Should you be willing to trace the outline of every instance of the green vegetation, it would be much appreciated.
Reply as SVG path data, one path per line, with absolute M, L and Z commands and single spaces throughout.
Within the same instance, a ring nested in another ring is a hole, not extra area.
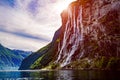
M 21 64 L 22 60 L 30 54 L 31 53 L 19 50 L 12 50 L 7 48 L 0 44 L 0 69 L 2 70 L 6 69 L 6 67 L 19 67 Z M 27 53 L 29 54 L 24 54 Z M 18 68 L 16 68 L 16 69 L 17 69 Z
M 37 51 L 37 53 L 43 52 L 44 50 L 49 49 L 51 43 L 49 44 Z
M 56 41 L 58 44 L 60 42 L 60 38 L 59 37 Z
M 54 69 L 59 68 L 61 66 L 57 63 L 51 63 L 50 65 L 51 67 L 49 68 Z
M 94 63 L 94 67 L 96 68 L 103 69 L 101 68 L 106 68 L 108 62 L 106 57 L 104 56 L 103 56 L 99 59 L 97 59 Z
M 33 69 L 39 69 L 41 67 L 42 69 L 41 65 L 42 66 L 40 62 L 44 55 L 42 56 L 34 62 L 35 63 L 31 65 L 30 68 Z
M 76 61 L 71 62 L 70 64 L 66 66 L 66 68 L 71 69 L 88 69 L 90 67 L 90 63 L 88 59 L 89 58 L 83 58 L 85 59 L 81 59 Z
M 108 64 L 107 65 L 107 69 L 119 69 L 120 67 L 120 58 L 111 57 L 109 60 Z
M 55 57 L 53 56 L 55 56 L 54 51 L 55 53 L 55 48 L 51 48 L 54 46 L 50 47 L 50 45 L 48 45 L 44 47 L 37 52 L 38 53 L 42 53 L 44 51 L 46 52 L 36 60 L 30 67 L 32 69 L 39 69 L 44 68 L 49 66 L 49 62 L 50 64 Z M 52 65 L 51 67 L 53 68 L 56 67 Z
M 30 64 L 30 69 L 39 69 L 43 67 L 45 67 L 41 64 L 42 62 L 41 61 L 45 56 L 45 54 L 41 54 L 43 55 L 41 56 L 31 65 Z M 41 53 L 45 51 L 46 52 L 49 48 L 51 44 L 49 44 L 47 45 L 36 52 L 37 53 Z
M 56 69 L 60 69 L 60 65 L 57 63 L 52 62 L 47 66 L 42 69 L 48 69 L 50 70 L 53 69 L 51 70 Z
M 75 61 L 71 62 L 70 64 L 65 67 L 65 68 L 72 69 L 95 69 L 106 70 L 110 70 L 108 69 L 113 70 L 119 70 L 120 68 L 120 58 L 112 57 L 108 58 L 104 56 L 103 56 L 99 58 L 95 58 L 91 59 L 85 58 Z

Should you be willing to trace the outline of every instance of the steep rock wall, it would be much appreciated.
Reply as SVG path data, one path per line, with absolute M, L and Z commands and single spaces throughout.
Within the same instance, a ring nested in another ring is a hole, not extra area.
M 33 69 L 38 69 L 46 67 L 46 66 L 52 68 L 75 68 L 76 66 L 80 66 L 80 68 L 109 68 L 109 66 L 114 65 L 116 64 L 118 68 L 120 68 L 120 64 L 119 66 L 120 60 L 120 1 L 118 0 L 77 0 L 69 5 L 68 9 L 63 11 L 61 14 L 62 20 L 62 26 L 56 32 L 51 43 L 51 45 L 50 49 L 36 60 L 30 67 Z M 48 62 L 45 64 L 43 63 Z M 111 67 L 113 68 L 117 67 L 115 66 L 116 67 Z

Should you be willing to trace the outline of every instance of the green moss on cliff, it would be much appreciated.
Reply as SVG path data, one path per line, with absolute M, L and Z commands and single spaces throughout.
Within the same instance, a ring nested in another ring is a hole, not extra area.
M 42 48 L 37 51 L 37 53 L 40 53 L 44 51 L 45 50 L 49 49 L 49 48 L 51 44 L 51 43 Z
M 41 62 L 44 57 L 45 57 L 46 53 L 43 52 L 47 52 L 50 47 L 51 44 L 49 44 L 47 45 L 36 52 L 37 53 L 45 53 L 37 59 L 30 67 L 30 69 L 39 69 L 44 67 L 41 63 L 43 62 Z
M 35 63 L 31 65 L 30 68 L 33 69 L 38 69 L 42 66 L 40 62 L 44 55 L 42 56 L 34 62 Z
M 107 65 L 107 69 L 112 69 L 110 70 L 115 69 L 119 69 L 120 67 L 120 58 L 111 57 L 109 60 L 108 64 Z
M 54 57 L 56 55 L 54 53 L 55 52 L 55 48 L 52 48 L 53 46 L 50 46 L 51 44 L 44 47 L 38 51 L 38 53 L 41 52 L 42 53 L 45 50 L 46 52 L 34 62 L 35 63 L 30 66 L 31 69 L 41 69 L 41 68 L 44 68 L 46 67 L 49 66 L 50 62 L 52 62 L 52 60 L 56 57 Z M 47 48 L 49 48 L 49 50 L 46 51 Z M 49 46 L 49 47 L 48 46 Z
M 104 56 L 103 56 L 99 58 L 95 58 L 91 59 L 85 58 L 75 61 L 72 62 L 68 65 L 63 68 L 74 69 L 95 69 L 106 70 L 110 70 L 108 69 L 113 70 L 119 70 L 120 68 L 120 58 L 112 57 L 108 58 Z

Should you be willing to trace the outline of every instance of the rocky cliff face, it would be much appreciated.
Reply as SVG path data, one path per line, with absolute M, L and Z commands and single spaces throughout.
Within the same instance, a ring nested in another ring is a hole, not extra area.
M 100 68 L 109 69 L 120 68 L 120 1 L 118 0 L 77 0 L 69 5 L 68 9 L 63 11 L 61 15 L 62 19 L 62 26 L 57 30 L 51 43 L 48 47 L 47 45 L 47 49 L 44 48 L 43 53 L 40 53 L 43 51 L 41 50 L 36 53 L 42 54 L 39 58 L 34 61 L 32 65 L 28 66 L 29 69 L 40 69 L 45 67 L 50 68 L 75 68 L 79 69 L 84 68 Z M 28 61 L 29 63 L 29 60 L 26 60 L 26 65 Z M 25 66 L 20 66 L 23 67 Z

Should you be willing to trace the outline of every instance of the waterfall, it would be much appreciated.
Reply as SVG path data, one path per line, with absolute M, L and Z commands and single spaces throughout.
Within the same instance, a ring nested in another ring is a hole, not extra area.
M 66 46 L 65 48 L 67 39 L 66 36 L 67 38 L 67 27 L 65 29 L 63 40 L 63 41 L 61 49 L 60 48 L 59 50 L 60 46 L 58 46 L 58 51 L 59 49 L 58 54 L 59 52 L 58 58 L 56 62 L 59 62 L 62 56 L 62 52 L 66 53 L 66 48 L 65 50 Z M 66 26 L 67 26 L 68 25 L 69 21 L 67 21 Z
M 60 62 L 61 63 L 61 67 L 63 67 L 71 62 L 72 57 L 77 49 L 78 49 L 81 44 L 83 45 L 82 40 L 83 42 L 83 31 L 82 16 L 82 6 L 79 7 L 79 12 L 77 13 L 78 15 L 76 20 L 76 14 L 75 10 L 76 12 L 76 8 L 75 6 L 72 13 L 71 9 L 68 9 L 68 20 L 66 24 L 65 29 L 63 40 L 61 48 L 60 47 L 59 45 L 58 48 L 58 54 L 59 54 L 57 59 L 56 62 Z M 73 44 L 72 45 L 69 50 L 68 48 L 67 50 L 67 48 L 69 44 Z M 83 50 L 80 56 L 82 57 L 84 53 Z M 80 47 L 82 48 L 85 46 Z M 73 33 L 70 32 L 73 31 Z
M 77 39 L 77 35 L 78 37 L 77 32 L 78 34 L 77 30 L 76 25 L 77 27 L 76 23 L 75 14 L 75 8 L 74 6 L 73 16 L 74 14 L 73 18 L 70 19 L 74 21 L 70 21 L 74 24 L 72 24 L 73 28 L 73 34 L 74 35 L 70 36 L 72 40 L 73 45 L 72 46 L 70 50 L 69 50 L 67 54 L 67 58 L 65 59 L 61 65 L 61 67 L 62 67 L 70 63 L 72 55 L 74 54 L 77 49 L 79 44 L 76 43 L 79 43 Z M 71 27 L 69 25 L 66 27 Z M 72 34 L 69 32 L 68 32 L 68 33 Z M 79 29 L 78 28 L 78 30 L 79 30 Z M 70 41 L 70 40 L 69 39 L 69 41 Z M 69 43 L 68 42 L 68 44 L 69 44 Z
M 84 54 L 84 48 L 83 37 L 84 39 L 83 34 L 84 29 L 83 26 L 83 21 L 82 23 L 83 19 L 82 16 L 83 12 L 82 14 L 83 10 L 82 12 L 82 7 L 81 5 L 79 13 L 80 15 L 80 23 L 81 35 L 81 40 L 80 38 L 81 42 L 81 53 L 79 58 L 81 58 Z

